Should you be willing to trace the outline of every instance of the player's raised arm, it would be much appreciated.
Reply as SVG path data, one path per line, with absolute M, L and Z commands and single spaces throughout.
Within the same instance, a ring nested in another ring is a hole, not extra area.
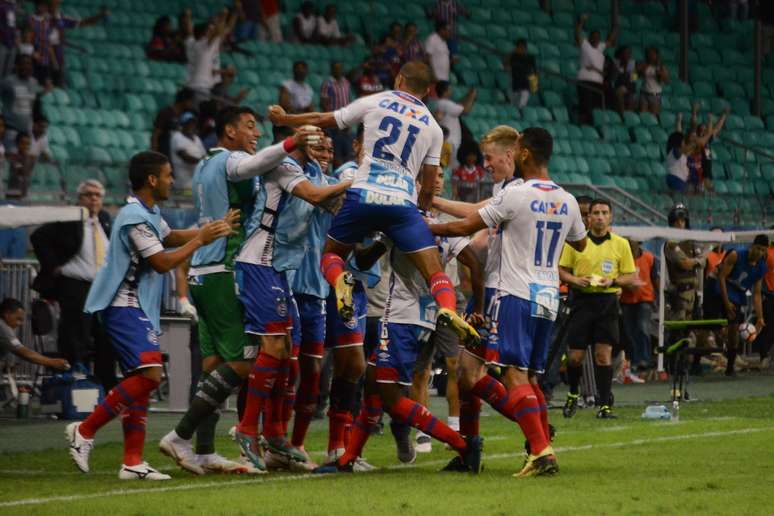
M 479 212 L 475 212 L 464 219 L 440 224 L 430 224 L 429 227 L 432 233 L 439 236 L 467 236 L 487 227 L 487 225 L 484 221 Z
M 310 126 L 299 128 L 294 135 L 287 138 L 281 142 L 267 147 L 250 156 L 235 158 L 233 162 L 227 162 L 227 173 L 229 181 L 236 182 L 266 174 L 275 168 L 292 152 L 297 148 L 302 148 L 318 143 L 324 134 L 319 127 Z
M 442 197 L 434 196 L 433 199 L 433 207 L 439 211 L 452 216 L 462 218 L 466 217 L 471 214 L 476 212 L 487 204 L 490 199 L 486 199 L 477 203 L 470 203 L 462 201 L 458 201 L 447 199 Z
M 314 112 L 295 114 L 290 114 L 286 113 L 285 109 L 278 105 L 271 105 L 268 111 L 268 117 L 273 124 L 279 126 L 292 126 L 296 127 L 306 125 L 311 125 L 323 128 L 337 128 L 338 124 L 333 112 L 328 112 L 322 113 L 318 112 Z

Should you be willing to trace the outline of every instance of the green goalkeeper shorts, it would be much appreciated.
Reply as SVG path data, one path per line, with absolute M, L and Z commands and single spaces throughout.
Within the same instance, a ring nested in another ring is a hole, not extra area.
M 202 358 L 217 356 L 225 361 L 254 360 L 257 355 L 257 346 L 251 346 L 245 333 L 243 323 L 243 307 L 236 294 L 234 276 L 232 272 L 218 272 L 189 278 L 189 290 L 199 316 L 198 329 L 200 347 Z

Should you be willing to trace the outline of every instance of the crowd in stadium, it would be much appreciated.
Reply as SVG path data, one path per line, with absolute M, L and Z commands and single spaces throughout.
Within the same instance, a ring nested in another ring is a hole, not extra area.
M 558 471 L 546 406 L 560 382 L 570 386 L 562 416 L 572 418 L 580 406 L 592 404 L 599 420 L 615 419 L 613 384 L 658 380 L 653 321 L 664 282 L 666 320 L 728 319 L 728 327 L 697 331 L 684 327 L 667 332 L 668 344 L 682 339 L 708 351 L 692 353 L 691 375 L 722 369 L 729 378 L 750 365 L 740 354 L 742 329 L 766 370 L 774 336 L 774 254 L 766 233 L 740 247 L 703 246 L 689 239 L 664 243 L 665 277 L 660 277 L 658 259 L 645 242 L 615 234 L 616 200 L 571 195 L 549 177 L 556 138 L 538 123 L 521 131 L 505 125 L 489 127 L 478 140 L 464 122 L 478 100 L 476 87 L 461 91 L 452 77 L 461 38 L 456 23 L 472 13 L 456 0 L 438 0 L 426 6 L 434 31 L 422 36 L 415 23 L 386 23 L 365 60 L 351 71 L 335 60 L 317 93 L 308 81 L 309 63 L 295 59 L 270 108 L 260 112 L 244 105 L 251 87 L 238 87 L 239 68 L 221 65 L 221 52 L 242 52 L 245 42 L 290 40 L 309 45 L 348 46 L 357 38 L 338 26 L 336 6 L 304 2 L 287 27 L 281 25 L 279 0 L 237 0 L 205 20 L 195 20 L 191 9 L 157 19 L 144 50 L 149 60 L 187 64 L 187 75 L 170 104 L 157 111 L 147 151 L 134 154 L 126 168 L 132 193 L 113 219 L 103 204 L 107 188 L 94 178 L 77 185 L 77 203 L 89 212 L 85 221 L 50 223 L 35 230 L 29 239 L 41 267 L 32 288 L 59 307 L 57 359 L 31 350 L 17 338 L 28 308 L 12 298 L 0 304 L 0 352 L 55 369 L 83 368 L 93 373 L 108 394 L 85 421 L 67 426 L 70 457 L 87 474 L 96 432 L 120 413 L 126 442 L 119 479 L 170 479 L 142 460 L 148 400 L 164 379 L 157 335 L 165 277 L 174 276 L 179 312 L 191 318 L 200 351 L 200 375 L 188 411 L 158 446 L 183 469 L 198 475 L 216 471 L 264 473 L 270 468 L 331 473 L 373 470 L 360 456 L 370 434 L 380 429 L 382 412 L 389 413 L 399 461 L 410 464 L 437 439 L 459 453 L 445 469 L 479 473 L 481 454 L 478 420 L 482 400 L 523 430 L 528 455 L 518 476 L 551 475 Z M 0 2 L 3 119 L 0 128 L 7 167 L 6 199 L 24 200 L 36 161 L 53 161 L 40 97 L 66 84 L 65 33 L 105 21 L 111 14 L 105 9 L 81 20 L 60 14 L 60 0 L 36 0 L 34 13 L 24 20 L 16 1 Z M 662 88 L 674 73 L 662 61 L 659 48 L 649 47 L 641 63 L 622 45 L 611 58 L 603 51 L 616 45 L 618 26 L 603 39 L 598 29 L 584 35 L 588 15 L 579 16 L 573 32 L 578 52 L 578 124 L 592 125 L 599 107 L 660 116 Z M 698 101 L 685 128 L 680 112 L 667 142 L 662 184 L 676 194 L 712 191 L 713 140 L 723 131 L 730 109 L 700 121 Z M 508 108 L 524 108 L 541 86 L 541 64 L 521 37 L 502 60 L 509 76 Z M 241 457 L 234 462 L 216 453 L 214 437 L 221 404 L 238 392 L 240 421 L 233 431 Z M 310 423 L 326 409 L 330 427 L 326 462 L 318 468 L 303 445 Z M 438 365 L 446 376 L 447 421 L 428 411 L 428 381 Z M 171 228 L 158 208 L 171 197 L 196 210 L 196 227 Z M 690 209 L 677 201 L 666 215 L 670 228 L 690 229 Z M 258 146 L 263 121 L 272 123 L 272 145 Z

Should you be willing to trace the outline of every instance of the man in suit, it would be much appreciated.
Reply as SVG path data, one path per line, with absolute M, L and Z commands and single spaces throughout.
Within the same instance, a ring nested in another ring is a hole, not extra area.
M 91 315 L 82 312 L 89 289 L 97 271 L 104 261 L 110 232 L 110 216 L 103 208 L 104 186 L 94 178 L 81 182 L 77 188 L 78 205 L 88 209 L 88 217 L 81 221 L 49 223 L 38 228 L 30 237 L 36 255 L 40 263 L 40 271 L 33 284 L 33 288 L 39 292 L 44 299 L 57 301 L 60 308 L 60 317 L 58 337 L 59 352 L 72 364 L 86 363 L 94 343 L 95 374 L 107 391 L 115 384 L 113 357 L 102 330 Z

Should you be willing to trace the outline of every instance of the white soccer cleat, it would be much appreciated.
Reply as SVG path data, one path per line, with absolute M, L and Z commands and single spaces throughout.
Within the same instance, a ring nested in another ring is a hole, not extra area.
M 360 472 L 367 472 L 374 471 L 378 469 L 377 467 L 372 465 L 365 460 L 361 457 L 358 457 L 353 464 L 353 472 L 359 473 Z
M 432 437 L 425 435 L 417 436 L 415 448 L 417 453 L 432 453 Z
M 65 432 L 65 436 L 69 446 L 69 453 L 71 458 L 80 471 L 87 473 L 90 471 L 89 464 L 89 457 L 94 444 L 94 440 L 85 438 L 80 434 L 79 429 L 80 423 L 75 422 L 67 425 Z
M 199 466 L 207 473 L 245 474 L 249 473 L 249 468 L 243 464 L 228 459 L 216 453 L 209 454 L 195 455 Z
M 200 466 L 192 447 L 191 441 L 180 438 L 173 429 L 160 440 L 159 445 L 160 452 L 171 458 L 183 469 L 197 475 L 205 475 L 204 469 Z
M 325 463 L 328 463 L 337 461 L 339 457 L 341 457 L 345 452 L 345 448 L 336 448 L 338 449 L 331 450 L 328 452 Z
M 123 465 L 117 477 L 122 480 L 148 480 L 157 481 L 170 480 L 171 476 L 160 472 L 150 466 L 146 461 L 142 463 L 134 466 L 129 466 Z
M 262 470 L 255 467 L 247 456 L 240 450 L 240 455 L 237 461 L 239 464 L 245 466 L 247 469 L 247 474 L 253 475 L 262 474 L 266 474 L 268 470 Z

